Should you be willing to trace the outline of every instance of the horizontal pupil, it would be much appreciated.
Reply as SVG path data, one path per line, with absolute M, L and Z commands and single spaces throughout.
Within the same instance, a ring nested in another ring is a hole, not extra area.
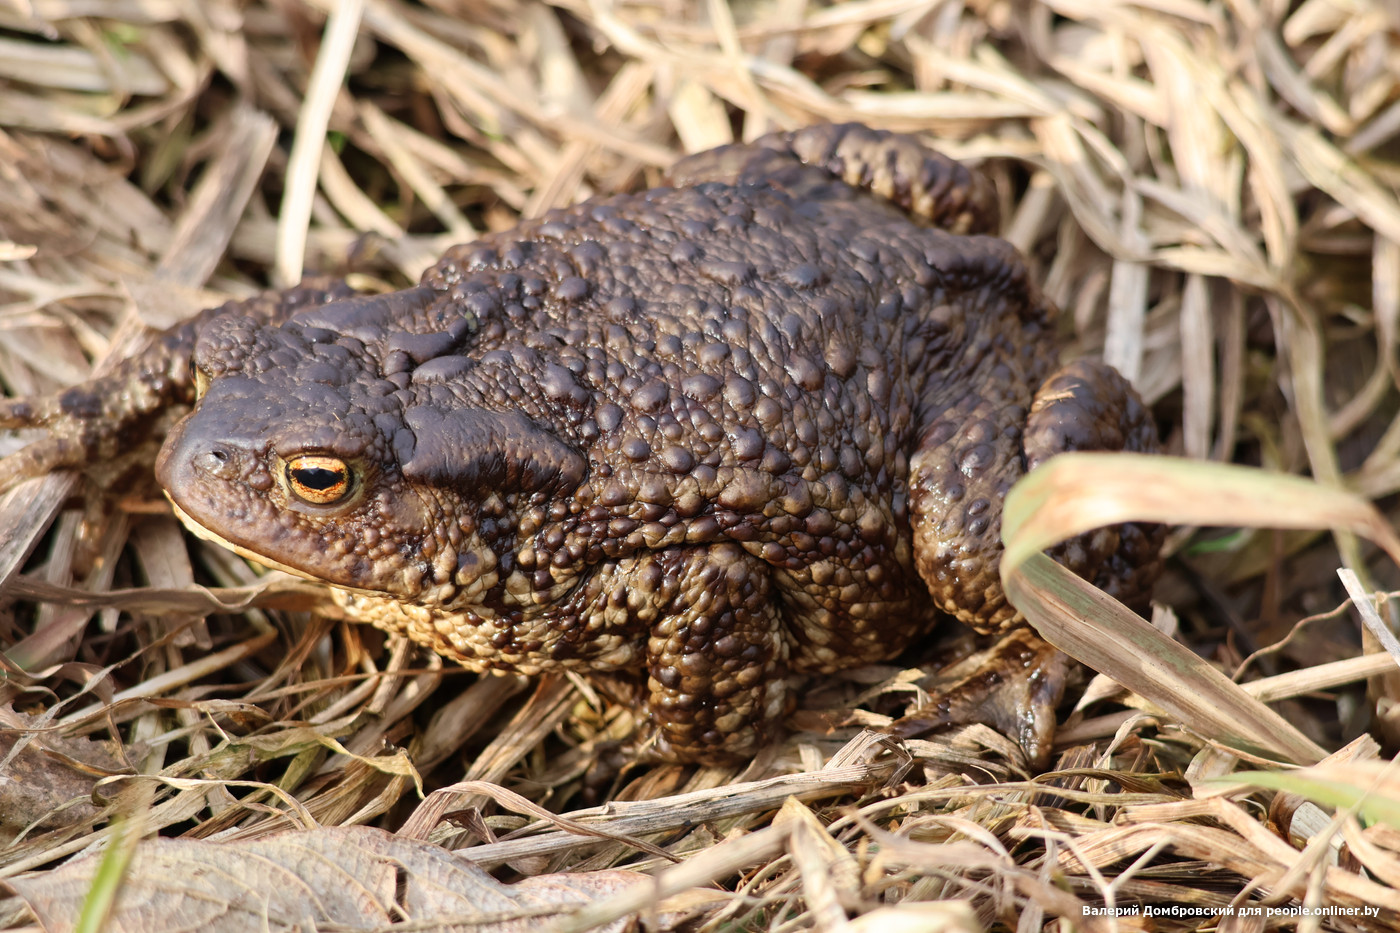
M 293 470 L 293 474 L 297 482 L 305 487 L 317 490 L 325 490 L 344 482 L 344 476 L 342 472 L 319 468 L 303 468 Z

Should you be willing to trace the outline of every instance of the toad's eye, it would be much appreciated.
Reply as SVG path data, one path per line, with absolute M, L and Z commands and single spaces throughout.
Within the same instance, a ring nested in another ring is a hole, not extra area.
M 323 455 L 306 455 L 293 458 L 286 463 L 285 475 L 289 489 L 299 498 L 311 504 L 325 505 L 344 500 L 352 490 L 352 474 L 349 466 L 339 458 Z

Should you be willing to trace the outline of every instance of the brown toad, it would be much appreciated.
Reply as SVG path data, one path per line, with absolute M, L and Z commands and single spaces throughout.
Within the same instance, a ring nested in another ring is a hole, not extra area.
M 399 632 L 473 669 L 605 671 L 635 679 L 669 754 L 691 760 L 749 753 L 786 708 L 791 677 L 892 658 L 949 613 L 985 632 L 1019 623 L 998 582 L 1000 506 L 1010 484 L 1042 459 L 1068 449 L 1152 450 L 1157 440 L 1148 412 L 1111 367 L 1083 360 L 1060 368 L 1051 312 L 1011 245 L 982 233 L 996 227 L 993 192 L 982 178 L 909 138 L 852 126 L 819 126 L 693 156 L 674 166 L 669 187 L 593 200 L 449 251 L 416 287 L 387 295 L 355 295 L 340 285 L 316 284 L 203 313 L 114 376 L 43 402 L 12 402 L 5 424 L 50 423 L 56 435 L 9 466 L 17 474 L 114 454 L 155 411 L 199 401 L 163 442 L 156 475 L 187 526 L 261 562 L 328 584 L 349 617 Z M 1121 598 L 1140 598 L 1156 573 L 1156 533 L 1130 524 L 1072 541 L 1058 557 Z M 1034 745 L 1049 733 L 1025 722 L 1009 723 Z

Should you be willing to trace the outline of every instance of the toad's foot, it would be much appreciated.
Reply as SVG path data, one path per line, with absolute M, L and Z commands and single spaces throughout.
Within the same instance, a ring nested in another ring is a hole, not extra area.
M 1055 710 L 1062 698 L 1073 662 L 1026 627 L 1017 627 L 993 639 L 986 647 L 963 657 L 938 673 L 930 702 L 893 723 L 888 730 L 899 736 L 911 738 L 952 725 L 985 724 L 1018 742 L 1030 765 L 1040 771 L 1048 764 L 1056 723 Z

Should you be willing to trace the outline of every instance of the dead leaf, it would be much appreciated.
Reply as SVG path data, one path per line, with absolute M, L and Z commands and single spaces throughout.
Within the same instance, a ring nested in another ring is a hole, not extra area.
M 18 833 L 30 828 L 49 829 L 77 824 L 97 816 L 98 810 L 89 802 L 95 782 L 103 776 L 128 770 L 105 744 L 81 737 L 69 737 L 47 732 L 28 732 L 29 728 L 42 728 L 42 724 L 30 717 L 6 707 L 0 710 L 0 833 L 8 845 Z
M 151 839 L 138 844 L 109 916 L 101 928 L 109 933 L 153 933 L 194 930 L 209 933 L 248 931 L 376 930 L 410 920 L 420 929 L 482 933 L 527 933 L 549 919 L 633 885 L 648 883 L 647 875 L 626 871 L 545 874 L 508 886 L 471 862 L 433 844 L 410 840 L 370 827 L 343 827 L 281 833 L 253 841 L 227 843 L 180 839 Z M 89 856 L 50 871 L 8 880 L 45 930 L 73 930 L 102 861 L 101 854 Z M 616 933 L 635 928 L 635 920 L 627 918 L 601 928 Z

